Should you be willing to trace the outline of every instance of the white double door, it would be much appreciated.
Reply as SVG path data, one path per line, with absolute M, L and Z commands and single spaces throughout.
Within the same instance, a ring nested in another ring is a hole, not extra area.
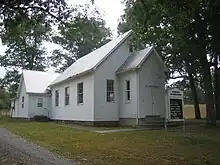
M 162 96 L 160 96 L 160 92 L 158 91 L 160 91 L 159 86 L 148 85 L 145 90 L 146 90 L 147 97 L 148 101 L 147 100 L 148 104 L 146 108 L 147 112 L 147 115 L 160 115 L 158 111 L 159 106 L 160 107 L 159 103 L 160 105 L 160 97 L 164 97 Z

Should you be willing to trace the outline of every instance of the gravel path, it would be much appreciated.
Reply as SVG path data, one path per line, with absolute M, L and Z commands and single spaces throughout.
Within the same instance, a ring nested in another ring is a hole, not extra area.
M 53 153 L 41 147 L 22 138 L 17 137 L 6 129 L 2 128 L 0 128 L 0 165 L 74 165 L 78 164 L 73 160 L 69 160 L 59 157 Z

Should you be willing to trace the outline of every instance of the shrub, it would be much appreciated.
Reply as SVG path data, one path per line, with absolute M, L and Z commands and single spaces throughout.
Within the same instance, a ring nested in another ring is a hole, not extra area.
M 36 121 L 41 122 L 48 122 L 50 120 L 47 116 L 41 115 L 36 115 L 32 118 Z

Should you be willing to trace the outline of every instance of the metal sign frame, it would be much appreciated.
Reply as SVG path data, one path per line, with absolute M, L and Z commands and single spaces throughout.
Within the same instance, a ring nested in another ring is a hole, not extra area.
M 166 109 L 167 113 L 166 111 L 165 126 L 165 130 L 167 130 L 167 123 L 170 122 L 182 122 L 183 130 L 185 133 L 185 125 L 184 110 L 183 94 L 183 91 L 179 90 L 181 89 L 175 88 L 171 88 L 173 89 L 168 89 L 167 92 L 166 100 L 167 104 L 166 107 L 167 105 Z M 170 101 L 172 99 L 176 99 L 181 100 L 182 104 L 182 119 L 171 119 Z

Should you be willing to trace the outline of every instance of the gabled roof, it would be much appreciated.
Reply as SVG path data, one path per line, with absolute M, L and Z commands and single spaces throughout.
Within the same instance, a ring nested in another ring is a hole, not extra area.
M 163 64 L 163 62 L 161 58 L 156 51 L 153 46 L 149 47 L 148 47 L 139 51 L 135 53 L 130 55 L 124 63 L 118 70 L 116 73 L 118 73 L 116 74 L 124 72 L 138 68 L 140 68 L 143 62 L 150 56 L 152 51 L 154 51 L 156 56 L 158 56 L 158 57 L 162 64 Z
M 23 78 L 25 85 L 26 89 L 26 93 L 45 93 L 47 88 L 48 88 L 49 84 L 55 80 L 60 74 L 59 73 L 45 72 L 41 71 L 23 70 L 22 72 Z
M 124 63 L 119 69 L 117 72 L 118 73 L 124 72 L 130 70 L 134 69 L 139 67 L 142 62 L 146 59 L 148 55 L 152 52 L 153 48 L 154 47 L 150 47 L 146 48 L 135 53 L 130 55 Z
M 101 47 L 86 55 L 79 59 L 75 62 L 68 68 L 53 82 L 50 84 L 52 85 L 56 84 L 73 77 L 79 75 L 83 73 L 86 73 L 96 69 L 113 51 L 119 46 L 131 35 L 132 31 L 131 30 L 111 41 Z

